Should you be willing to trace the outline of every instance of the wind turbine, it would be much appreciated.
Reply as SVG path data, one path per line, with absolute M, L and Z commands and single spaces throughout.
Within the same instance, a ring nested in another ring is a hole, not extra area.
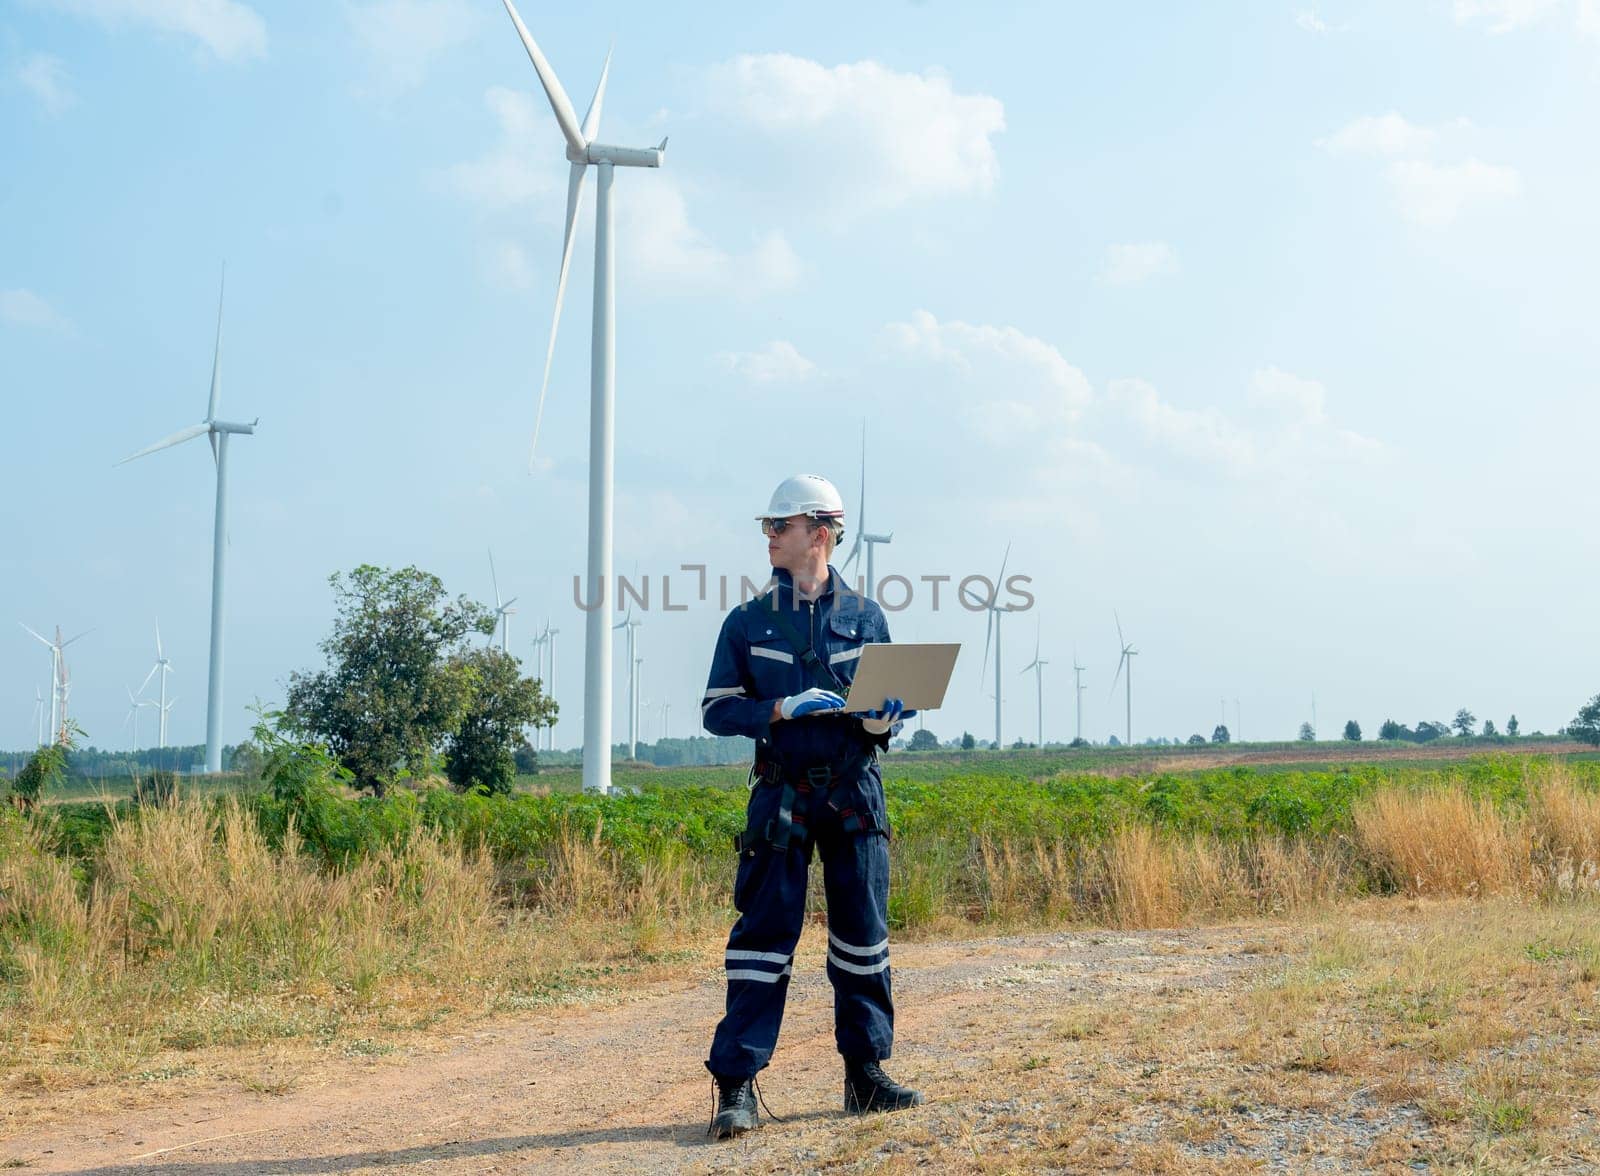
M 1041 750 L 1044 746 L 1042 721 L 1043 715 L 1042 692 L 1042 672 L 1045 665 L 1049 664 L 1047 659 L 1041 659 L 1039 638 L 1036 634 L 1036 644 L 1035 659 L 1019 672 L 1024 674 L 1031 670 L 1035 672 L 1038 697 L 1038 723 L 1039 731 L 1038 746 Z
M 1075 689 L 1077 706 L 1076 711 L 1076 728 L 1075 741 L 1082 741 L 1082 697 L 1084 689 L 1081 676 L 1087 667 L 1079 664 L 1076 658 L 1076 653 L 1074 649 L 1073 662 L 1073 667 L 1075 678 Z
M 489 553 L 489 559 L 496 603 L 495 612 L 501 626 L 502 646 L 502 652 L 508 652 L 509 638 L 509 616 L 517 611 L 511 607 L 515 602 L 517 597 L 502 601 L 498 585 L 497 577 L 491 549 Z
M 666 701 L 661 704 L 661 738 L 664 739 L 670 738 L 670 715 L 671 705 L 670 701 Z
M 626 618 L 611 628 L 626 630 L 626 650 L 628 666 L 628 732 L 629 760 L 635 759 L 638 734 L 639 702 L 638 693 L 638 671 L 642 661 L 637 652 L 637 631 L 643 623 L 633 618 L 630 604 Z
M 137 693 L 141 696 L 151 680 L 158 672 L 161 676 L 159 686 L 160 693 L 159 702 L 150 704 L 158 707 L 159 721 L 158 749 L 165 750 L 167 734 L 167 718 L 171 703 L 167 700 L 166 689 L 167 675 L 172 672 L 170 662 L 164 655 L 158 620 L 156 621 L 156 633 L 157 659 Z
M 588 166 L 597 166 L 597 203 L 595 223 L 595 267 L 591 367 L 587 575 L 590 586 L 599 586 L 601 602 L 612 579 L 615 367 L 615 261 L 612 192 L 614 167 L 660 167 L 667 139 L 654 148 L 624 148 L 596 142 L 609 68 L 609 55 L 581 127 L 564 88 L 510 0 L 503 1 L 536 71 L 566 143 L 566 157 L 570 163 L 564 238 L 551 330 L 532 443 L 536 447 L 572 250 L 577 215 Z M 611 631 L 603 608 L 594 608 L 586 617 L 583 783 L 584 791 L 609 793 L 611 772 Z
M 228 440 L 232 434 L 253 434 L 259 419 L 248 424 L 224 421 L 218 418 L 220 395 L 220 351 L 225 274 L 220 294 L 212 379 L 206 417 L 200 424 L 191 426 L 132 454 L 118 465 L 201 436 L 209 437 L 216 471 L 209 670 L 207 705 L 205 770 L 209 773 L 220 773 L 222 752 L 221 731 L 223 696 L 223 630 L 227 536 L 226 520 Z
M 1120 618 L 1114 610 L 1121 652 L 1116 675 L 1112 684 L 1112 693 L 1125 666 L 1127 670 L 1126 690 L 1127 694 L 1127 720 L 1126 737 L 1128 746 L 1132 746 L 1131 733 L 1131 673 L 1132 659 L 1138 652 L 1133 646 L 1125 641 L 1120 625 Z
M 128 727 L 131 721 L 133 741 L 132 751 L 136 753 L 139 749 L 137 717 L 139 709 L 146 707 L 157 707 L 159 704 L 152 700 L 146 700 L 138 698 L 132 689 L 125 685 L 125 689 L 128 695 L 130 705 L 129 710 L 124 720 L 123 727 Z
M 36 694 L 34 712 L 34 720 L 37 730 L 36 746 L 41 748 L 44 744 L 44 704 L 42 694 L 36 685 Z
M 52 690 L 50 712 L 51 743 L 64 742 L 67 705 L 70 686 L 63 650 L 93 630 L 85 631 L 66 641 L 62 640 L 60 627 L 56 625 L 54 641 L 47 639 L 26 625 L 18 622 L 24 630 L 51 650 L 51 674 Z
M 547 642 L 549 661 L 549 696 L 553 702 L 556 698 L 555 687 L 556 680 L 555 638 L 561 631 L 550 626 L 547 618 L 547 624 L 544 636 Z M 557 716 L 547 729 L 548 750 L 554 751 L 554 732 L 559 721 L 559 710 Z M 609 773 L 609 764 L 606 771 Z
M 866 550 L 865 568 L 866 572 L 865 597 L 876 600 L 877 582 L 875 576 L 874 548 L 879 544 L 889 544 L 892 540 L 892 534 L 882 535 L 867 532 L 865 526 L 866 424 L 862 424 L 861 486 L 856 526 L 857 530 L 855 541 L 840 570 L 847 569 L 857 558 L 864 545 Z
M 1005 568 L 1009 558 L 1009 543 L 991 596 L 985 601 L 968 589 L 963 594 L 964 599 L 981 606 L 989 614 L 986 629 L 986 644 L 983 669 L 980 679 L 980 688 L 986 679 L 989 649 L 992 643 L 994 654 L 994 668 L 996 679 L 994 695 L 995 707 L 995 746 L 997 750 L 1002 749 L 1002 693 L 1000 623 L 1003 613 L 1011 610 L 1000 608 L 998 604 L 1000 588 L 1005 582 Z

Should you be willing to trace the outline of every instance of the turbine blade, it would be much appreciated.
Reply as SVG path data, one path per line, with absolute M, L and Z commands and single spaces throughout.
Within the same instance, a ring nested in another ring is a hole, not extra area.
M 857 519 L 857 530 L 858 536 L 865 531 L 865 484 L 866 462 L 866 423 L 863 419 L 862 431 L 860 493 L 858 501 L 859 507 Z
M 171 447 L 193 438 L 210 432 L 209 424 L 203 423 L 185 429 L 140 450 L 121 460 L 117 465 L 125 464 L 134 460 L 165 448 Z
M 986 682 L 986 674 L 991 642 L 993 637 L 996 611 L 992 606 L 987 612 L 986 641 L 980 681 L 980 687 Z
M 1120 678 L 1123 666 L 1127 659 L 1126 650 L 1119 660 L 1118 667 L 1109 691 L 1108 696 L 1114 695 L 1116 685 Z
M 1120 626 L 1120 617 L 1114 609 L 1114 616 L 1118 633 L 1119 641 L 1119 648 L 1125 650 L 1127 645 Z
M 54 648 L 54 643 L 42 636 L 25 624 L 19 622 L 20 626 L 33 637 L 52 649 Z
M 491 548 L 488 553 L 489 559 L 491 566 L 491 575 L 494 588 L 497 609 L 501 608 L 502 604 L 498 587 L 497 576 Z
M 603 102 L 608 79 L 612 51 L 608 49 L 607 57 L 603 66 L 602 73 L 589 107 L 585 115 L 581 130 L 586 143 L 593 141 L 597 138 Z
M 995 600 L 997 603 L 1000 590 L 1005 585 L 1005 569 L 1009 560 L 1009 554 L 1012 545 L 1008 543 L 1002 562 L 999 575 L 996 582 L 995 591 Z
M 219 303 L 216 336 L 214 348 L 214 362 L 206 420 L 211 421 L 216 420 L 220 397 L 220 350 L 222 334 L 223 308 L 223 301 L 225 293 L 225 262 L 224 264 L 221 285 L 219 289 Z
M 142 695 L 143 691 L 160 668 L 159 662 L 157 665 L 152 667 L 146 678 L 143 681 L 137 693 Z
M 861 537 L 861 533 L 858 528 L 855 538 L 855 540 L 846 559 L 840 566 L 841 570 L 848 569 L 857 558 L 862 544 Z
M 164 658 L 158 618 L 155 625 L 158 656 L 158 664 Z
M 529 466 L 531 472 L 542 425 L 542 416 L 546 398 L 571 258 L 575 233 L 575 225 L 581 200 L 587 169 L 586 164 L 572 163 L 570 171 L 565 232 L 550 334 L 547 346 L 547 353 L 536 412 L 535 426 L 529 456 Z
M 570 100 L 550 64 L 526 27 L 511 0 L 503 0 L 505 6 L 532 62 L 571 152 L 582 154 L 587 146 Z
M 93 632 L 93 627 L 89 630 L 85 630 L 68 640 L 60 643 L 62 649 L 72 644 Z

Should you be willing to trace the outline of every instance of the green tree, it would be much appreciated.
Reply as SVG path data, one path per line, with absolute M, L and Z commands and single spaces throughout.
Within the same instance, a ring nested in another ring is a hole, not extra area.
M 557 713 L 554 702 L 543 695 L 539 681 L 521 675 L 517 658 L 493 646 L 459 652 L 452 659 L 452 673 L 462 675 L 468 684 L 468 699 L 456 727 L 446 738 L 444 754 L 445 771 L 453 786 L 462 792 L 478 784 L 493 793 L 511 793 L 517 771 L 514 752 L 528 726 L 548 726 Z
M 973 750 L 976 746 L 976 741 L 973 735 L 969 732 L 964 732 L 961 741 L 961 750 Z
M 1457 712 L 1451 724 L 1459 737 L 1468 737 L 1474 734 L 1477 720 L 1475 715 L 1469 710 L 1461 707 Z
M 1450 731 L 1449 726 L 1442 722 L 1426 721 L 1419 721 L 1415 728 L 1414 737 L 1415 741 L 1421 743 L 1431 742 L 1449 735 Z
M 11 786 L 13 803 L 24 812 L 31 811 L 37 806 L 47 789 L 58 785 L 68 776 L 69 754 L 76 745 L 76 739 L 83 733 L 72 720 L 67 720 L 64 740 L 38 748 L 19 772 Z
M 472 682 L 458 658 L 472 633 L 492 634 L 495 622 L 491 611 L 463 596 L 450 601 L 439 579 L 412 566 L 396 571 L 363 564 L 349 574 L 329 577 L 337 607 L 332 633 L 321 644 L 328 668 L 291 674 L 284 716 L 289 730 L 299 737 L 321 741 L 352 775 L 356 786 L 381 795 L 404 769 L 421 775 L 432 753 L 459 722 L 472 696 Z
M 934 733 L 926 729 L 920 729 L 913 733 L 909 742 L 909 749 L 915 751 L 935 750 L 938 746 L 938 739 Z
M 1219 724 L 1215 727 L 1211 737 L 1211 742 L 1217 744 L 1228 744 L 1231 740 L 1231 735 L 1226 725 Z
M 1207 741 L 1203 735 L 1197 732 L 1191 735 L 1186 742 L 1190 745 L 1205 745 Z
M 1316 740 L 1316 734 L 1314 729 L 1309 722 L 1303 722 L 1300 727 L 1297 737 L 1298 741 L 1310 742 Z
M 1596 694 L 1579 711 L 1577 717 L 1568 724 L 1566 732 L 1569 737 L 1591 745 L 1600 746 L 1600 694 Z
M 1505 732 L 1508 737 L 1515 738 L 1519 736 L 1520 732 L 1520 725 L 1514 712 L 1510 717 L 1507 723 Z
M 1386 719 L 1380 727 L 1378 736 L 1380 740 L 1389 741 L 1401 740 L 1408 741 L 1413 738 L 1413 734 L 1409 728 L 1391 719 Z
M 1495 723 L 1492 719 L 1484 719 L 1481 733 L 1484 738 L 1496 738 L 1498 734 Z
M 1346 741 L 1357 742 L 1361 741 L 1362 737 L 1362 731 L 1358 721 L 1351 719 L 1345 725 L 1343 733 L 1343 737 Z

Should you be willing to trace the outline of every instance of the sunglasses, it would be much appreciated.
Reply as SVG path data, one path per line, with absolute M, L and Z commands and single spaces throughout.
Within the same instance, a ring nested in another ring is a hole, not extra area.
M 760 520 L 762 534 L 770 537 L 782 535 L 790 526 L 795 525 L 797 520 L 782 518 Z M 815 526 L 814 522 L 808 520 L 798 520 L 804 522 L 809 526 Z

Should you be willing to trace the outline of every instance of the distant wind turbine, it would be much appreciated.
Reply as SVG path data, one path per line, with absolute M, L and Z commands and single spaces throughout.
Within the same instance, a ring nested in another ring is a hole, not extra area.
M 1038 700 L 1038 726 L 1039 730 L 1038 745 L 1042 750 L 1044 746 L 1043 731 L 1042 672 L 1045 665 L 1049 664 L 1047 659 L 1040 658 L 1040 639 L 1036 634 L 1036 648 L 1034 660 L 1019 673 L 1024 674 L 1031 670 L 1035 671 Z
M 155 625 L 157 660 L 137 692 L 141 696 L 151 680 L 158 672 L 161 676 L 159 686 L 159 701 L 152 704 L 158 707 L 159 721 L 158 749 L 165 750 L 167 737 L 168 715 L 171 705 L 166 693 L 167 675 L 172 672 L 170 660 L 164 655 L 158 620 Z
M 591 353 L 590 429 L 587 576 L 591 592 L 597 587 L 602 600 L 612 580 L 615 368 L 615 260 L 612 195 L 614 167 L 660 167 L 667 139 L 654 148 L 627 148 L 605 145 L 596 141 L 609 68 L 609 56 L 581 127 L 563 86 L 510 0 L 503 1 L 536 71 L 566 143 L 566 157 L 570 164 L 564 236 L 553 318 L 537 412 L 533 444 L 536 449 L 584 181 L 589 165 L 597 168 L 594 301 Z M 586 617 L 583 788 L 588 792 L 609 793 L 611 776 L 611 631 L 604 608 L 596 607 Z
M 132 751 L 137 752 L 140 748 L 138 734 L 138 711 L 145 707 L 159 707 L 158 703 L 152 700 L 142 699 L 136 696 L 133 690 L 125 685 L 129 701 L 129 710 L 124 720 L 123 727 L 127 728 L 131 721 L 132 729 Z
M 1082 683 L 1082 674 L 1087 668 L 1077 662 L 1076 653 L 1074 649 L 1073 660 L 1073 668 L 1075 677 L 1076 711 L 1076 727 L 1075 740 L 1082 741 L 1082 696 L 1085 688 Z
M 491 567 L 491 574 L 496 603 L 495 612 L 501 628 L 502 652 L 509 652 L 509 616 L 517 611 L 511 607 L 515 602 L 517 597 L 502 601 L 498 584 L 496 572 L 491 549 L 488 554 Z
M 217 418 L 220 401 L 220 347 L 222 334 L 223 292 L 219 292 L 219 304 L 212 379 L 206 417 L 200 424 L 191 426 L 134 453 L 117 464 L 122 464 L 200 436 L 208 436 L 213 453 L 216 473 L 209 670 L 206 731 L 206 773 L 221 772 L 222 740 L 224 603 L 227 541 L 227 461 L 229 436 L 236 434 L 253 434 L 260 418 L 248 424 L 229 422 Z
M 44 723 L 45 711 L 43 697 L 37 685 L 34 709 L 34 720 L 37 730 L 36 746 L 40 747 L 44 746 Z
M 866 531 L 865 495 L 866 470 L 866 426 L 863 422 L 862 433 L 861 475 L 855 541 L 840 570 L 848 569 L 865 546 L 865 569 L 866 575 L 865 594 L 867 598 L 876 600 L 877 587 L 874 552 L 877 544 L 889 544 L 892 540 L 892 532 L 886 535 L 874 534 Z
M 994 654 L 995 689 L 993 697 L 995 702 L 995 746 L 997 750 L 1003 747 L 1002 736 L 1002 687 L 1000 623 L 1003 615 L 1009 608 L 1003 609 L 998 605 L 1000 591 L 1005 582 L 1005 568 L 1009 558 L 1009 543 L 992 593 L 987 602 L 969 589 L 964 594 L 964 599 L 976 606 L 982 606 L 988 614 L 988 622 L 986 626 L 986 645 L 980 683 L 981 688 L 986 679 L 989 649 L 992 643 Z
M 639 712 L 638 675 L 642 659 L 638 655 L 637 633 L 643 622 L 633 618 L 631 604 L 625 619 L 612 627 L 616 629 L 625 629 L 628 670 L 628 757 L 631 761 L 636 758 Z
M 68 640 L 62 641 L 60 626 L 56 627 L 54 640 L 49 640 L 25 624 L 19 623 L 23 629 L 51 650 L 51 676 L 52 690 L 50 712 L 51 743 L 60 743 L 65 741 L 68 699 L 70 690 L 70 682 L 64 657 L 64 649 L 87 635 L 91 630 L 85 631 Z
M 1132 658 L 1138 654 L 1137 650 L 1125 640 L 1120 625 L 1120 618 L 1114 611 L 1121 653 L 1116 674 L 1111 687 L 1113 694 L 1118 678 L 1122 676 L 1124 666 L 1127 670 L 1126 693 L 1127 722 L 1126 733 L 1127 745 L 1132 746 L 1131 731 L 1131 676 Z

